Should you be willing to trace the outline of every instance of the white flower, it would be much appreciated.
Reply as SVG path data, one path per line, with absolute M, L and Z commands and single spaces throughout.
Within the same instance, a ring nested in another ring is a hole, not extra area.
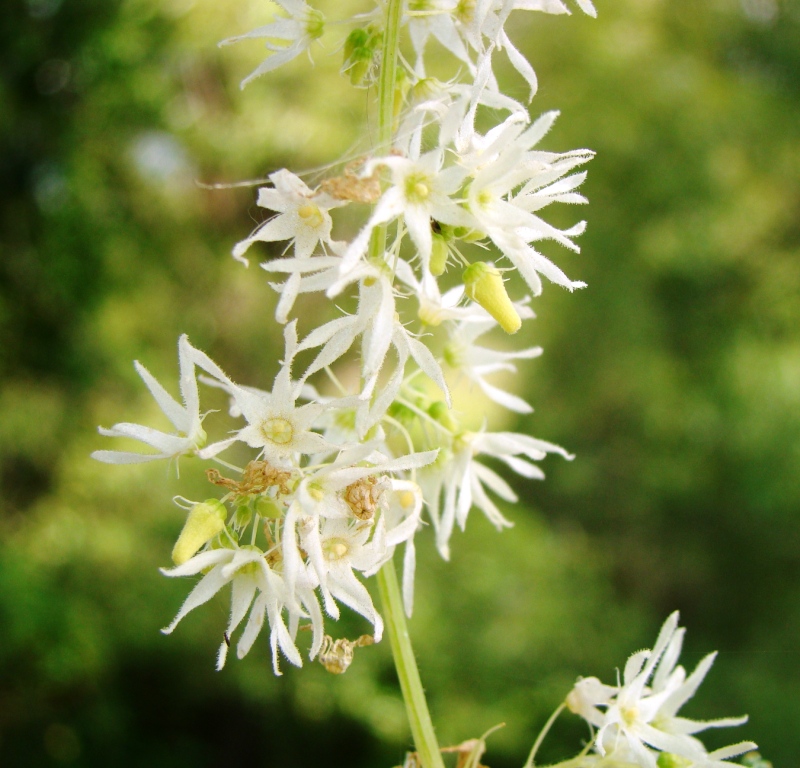
M 352 269 L 355 264 L 366 252 L 372 232 L 376 226 L 386 223 L 402 216 L 419 255 L 423 272 L 427 272 L 432 246 L 431 220 L 455 226 L 469 226 L 473 219 L 451 196 L 458 192 L 467 174 L 467 170 L 458 166 L 443 168 L 444 150 L 438 147 L 416 159 L 392 156 L 370 160 L 364 165 L 363 175 L 368 177 L 380 166 L 386 166 L 391 172 L 391 183 L 378 202 L 367 224 L 353 241 L 344 256 L 341 269 L 343 274 Z
M 350 283 L 358 281 L 359 287 L 359 303 L 356 315 L 336 318 L 311 332 L 299 345 L 298 351 L 322 347 L 300 380 L 304 382 L 308 377 L 330 365 L 344 355 L 353 344 L 356 338 L 361 337 L 361 372 L 363 383 L 359 398 L 366 401 L 372 396 L 382 368 L 391 347 L 396 349 L 398 360 L 394 373 L 369 412 L 359 411 L 358 430 L 362 434 L 380 418 L 399 390 L 408 358 L 412 357 L 423 372 L 441 388 L 449 401 L 449 394 L 440 366 L 426 346 L 407 331 L 400 321 L 395 306 L 395 290 L 389 265 L 358 262 L 339 280 L 328 289 L 329 294 L 337 293 Z M 396 269 L 410 272 L 410 267 L 398 258 Z
M 323 34 L 325 21 L 322 13 L 301 0 L 273 0 L 288 14 L 288 18 L 280 18 L 273 22 L 244 34 L 223 40 L 219 46 L 235 43 L 246 39 L 267 38 L 266 48 L 274 52 L 240 83 L 242 88 L 254 79 L 294 59 Z M 279 40 L 284 42 L 283 47 L 268 40 Z
M 487 488 L 509 503 L 518 501 L 517 495 L 504 479 L 488 467 L 476 460 L 480 454 L 497 458 L 518 474 L 529 479 L 544 479 L 544 473 L 532 461 L 542 460 L 548 453 L 558 453 L 569 460 L 574 457 L 557 445 L 518 433 L 492 433 L 483 431 L 475 433 L 465 432 L 454 436 L 449 451 L 443 450 L 438 461 L 420 475 L 420 481 L 436 532 L 437 546 L 443 558 L 449 559 L 449 540 L 456 522 L 464 529 L 468 514 L 474 503 L 498 530 L 512 525 L 503 515 L 488 495 Z
M 131 438 L 142 442 L 158 451 L 154 454 L 142 454 L 133 452 L 101 450 L 91 453 L 92 458 L 106 463 L 117 464 L 139 463 L 168 458 L 176 458 L 182 455 L 194 455 L 206 443 L 206 434 L 202 427 L 202 417 L 199 410 L 199 398 L 194 369 L 193 349 L 184 334 L 179 341 L 180 390 L 184 405 L 180 405 L 149 372 L 146 368 L 137 361 L 133 364 L 161 409 L 177 430 L 177 434 L 170 434 L 141 425 L 129 423 L 118 423 L 109 429 L 99 428 L 100 435 Z
M 299 177 L 284 169 L 269 175 L 274 188 L 260 188 L 257 205 L 278 212 L 278 215 L 265 222 L 254 233 L 234 247 L 233 256 L 247 266 L 248 261 L 243 255 L 253 243 L 259 241 L 267 242 L 289 240 L 293 242 L 295 258 L 303 260 L 310 258 L 318 245 L 332 246 L 331 234 L 332 220 L 328 211 L 343 204 L 324 193 L 315 193 Z M 290 275 L 281 291 L 281 297 L 276 312 L 276 319 L 282 323 L 286 322 L 297 295 L 301 276 L 297 272 Z
M 221 669 L 226 659 L 229 636 L 236 629 L 250 608 L 250 615 L 237 646 L 237 654 L 240 659 L 250 650 L 263 625 L 265 612 L 269 620 L 274 672 L 278 675 L 278 648 L 295 665 L 302 666 L 302 659 L 283 619 L 282 612 L 286 604 L 286 596 L 280 576 L 268 567 L 264 553 L 254 547 L 212 549 L 203 551 L 178 567 L 161 570 L 168 577 L 192 576 L 210 569 L 192 590 L 171 624 L 161 631 L 169 635 L 190 611 L 208 601 L 228 583 L 232 584 L 231 615 L 224 641 L 220 647 L 217 668 Z
M 218 366 L 199 350 L 193 350 L 195 363 L 212 376 L 225 385 L 248 424 L 231 437 L 208 446 L 198 453 L 203 458 L 211 458 L 238 441 L 244 442 L 251 447 L 261 449 L 260 455 L 275 466 L 290 466 L 297 454 L 311 454 L 334 449 L 320 434 L 310 431 L 320 414 L 328 407 L 332 407 L 332 403 L 324 404 L 313 402 L 297 407 L 295 403 L 303 389 L 291 381 L 291 365 L 297 350 L 296 321 L 285 327 L 286 359 L 275 379 L 271 394 L 239 386 L 230 380 Z
M 584 150 L 558 155 L 530 150 L 547 132 L 559 113 L 551 112 L 542 116 L 526 130 L 512 115 L 502 129 L 493 134 L 491 144 L 478 146 L 466 160 L 475 166 L 476 172 L 468 192 L 468 208 L 477 221 L 476 228 L 485 232 L 519 271 L 535 295 L 540 295 L 542 287 L 539 273 L 570 290 L 585 286 L 583 282 L 572 281 L 553 263 L 528 245 L 531 241 L 550 238 L 577 252 L 581 250 L 569 239 L 585 229 L 583 222 L 568 230 L 562 231 L 543 221 L 535 212 L 553 202 L 585 202 L 584 198 L 572 192 L 573 187 L 583 182 L 582 173 L 559 185 L 554 183 L 576 165 L 587 161 L 593 154 Z M 512 192 L 521 187 L 516 197 Z
M 478 385 L 491 400 L 513 411 L 520 413 L 530 413 L 533 409 L 525 400 L 490 383 L 484 377 L 499 371 L 517 372 L 513 360 L 534 358 L 540 356 L 543 351 L 541 347 L 534 347 L 513 351 L 503 351 L 480 346 L 475 343 L 478 338 L 497 326 L 497 322 L 481 309 L 480 314 L 475 312 L 472 316 L 460 321 L 450 332 L 450 339 L 444 350 L 444 358 L 447 364 L 456 371 Z M 519 303 L 514 306 L 522 318 L 529 318 L 535 315 L 525 304 Z
M 640 651 L 630 657 L 624 668 L 622 683 L 614 690 L 593 678 L 579 681 L 567 699 L 568 707 L 599 729 L 593 746 L 603 756 L 637 764 L 643 768 L 656 768 L 656 750 L 673 755 L 698 765 L 710 765 L 756 747 L 748 741 L 710 753 L 693 734 L 709 728 L 735 726 L 746 722 L 747 716 L 706 721 L 692 720 L 676 716 L 678 709 L 694 694 L 713 663 L 716 653 L 708 654 L 688 677 L 681 666 L 676 666 L 685 630 L 678 627 L 678 612 L 673 612 L 664 623 L 653 649 Z
M 437 451 L 414 453 L 392 459 L 375 450 L 373 442 L 350 447 L 342 451 L 334 462 L 305 472 L 286 517 L 283 538 L 285 579 L 291 594 L 296 580 L 311 569 L 316 575 L 329 614 L 338 619 L 338 611 L 333 600 L 338 594 L 327 582 L 328 564 L 336 561 L 337 574 L 344 566 L 342 556 L 334 556 L 342 547 L 325 546 L 325 531 L 338 530 L 327 528 L 327 521 L 334 520 L 351 524 L 346 530 L 355 537 L 355 549 L 347 545 L 352 567 L 372 574 L 391 556 L 395 546 L 411 540 L 418 526 L 423 497 L 416 483 L 394 478 L 390 474 L 422 468 L 435 460 Z M 406 553 L 404 577 L 404 594 L 408 611 L 413 601 L 414 543 Z M 362 601 L 355 603 L 361 591 L 353 587 L 343 601 L 372 621 L 374 610 Z M 304 564 L 300 548 L 304 551 L 309 561 Z M 353 579 L 340 575 L 351 587 Z
M 307 552 L 309 557 L 307 568 L 316 576 L 327 613 L 335 619 L 339 618 L 338 600 L 362 615 L 373 624 L 375 642 L 380 642 L 383 630 L 383 620 L 375 609 L 368 591 L 355 575 L 354 570 L 362 571 L 367 575 L 373 575 L 387 559 L 384 525 L 380 519 L 376 525 L 355 519 L 315 518 L 298 514 L 297 506 L 293 505 L 287 516 L 287 529 L 290 524 L 289 517 L 295 518 L 300 548 Z M 288 530 L 285 535 L 292 536 Z
M 432 36 L 454 55 L 467 65 L 471 64 L 468 52 L 459 33 L 458 22 L 454 14 L 458 7 L 458 0 L 417 0 L 412 4 L 414 8 L 406 11 L 409 35 L 417 57 L 417 71 L 424 71 L 424 61 L 423 56 L 427 39 Z

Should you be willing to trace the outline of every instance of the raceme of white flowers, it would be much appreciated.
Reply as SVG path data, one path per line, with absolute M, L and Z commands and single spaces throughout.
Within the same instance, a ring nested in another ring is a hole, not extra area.
M 529 403 L 498 385 L 494 375 L 516 371 L 517 362 L 540 356 L 541 348 L 508 349 L 506 339 L 534 316 L 530 304 L 546 280 L 571 290 L 583 287 L 533 246 L 550 239 L 575 252 L 584 221 L 561 231 L 539 215 L 551 202 L 586 203 L 579 191 L 591 150 L 553 152 L 536 149 L 558 116 L 552 111 L 531 121 L 526 107 L 500 90 L 492 66 L 502 51 L 534 97 L 536 73 L 506 34 L 506 22 L 515 11 L 571 12 L 561 0 L 405 0 L 402 19 L 408 42 L 395 87 L 395 129 L 391 152 L 351 160 L 312 188 L 288 169 L 273 172 L 257 203 L 273 215 L 232 249 L 234 258 L 246 265 L 255 243 L 285 243 L 283 254 L 261 263 L 278 295 L 276 321 L 283 326 L 284 355 L 270 390 L 239 385 L 183 335 L 178 342 L 180 404 L 138 361 L 134 366 L 174 430 L 169 432 L 124 422 L 100 433 L 142 442 L 150 451 L 98 450 L 92 457 L 114 465 L 193 456 L 217 464 L 205 472 L 217 495 L 204 500 L 174 499 L 187 512 L 166 577 L 200 577 L 165 632 L 169 635 L 186 615 L 230 584 L 231 607 L 216 665 L 222 669 L 233 641 L 238 658 L 249 652 L 266 623 L 275 674 L 281 656 L 301 667 L 300 630 L 309 630 L 308 655 L 336 673 L 345 672 L 356 648 L 380 641 L 384 624 L 364 583 L 403 547 L 402 595 L 407 615 L 413 610 L 416 533 L 431 525 L 439 553 L 448 559 L 455 524 L 464 529 L 470 510 L 478 508 L 498 530 L 511 526 L 494 499 L 515 503 L 516 492 L 491 465 L 499 463 L 524 478 L 543 479 L 538 462 L 551 452 L 572 459 L 562 447 L 526 435 L 470 425 L 450 394 L 461 384 L 471 385 L 472 393 L 514 413 L 530 413 Z M 580 678 L 562 705 L 586 720 L 594 735 L 584 751 L 564 767 L 724 768 L 726 760 L 756 748 L 750 741 L 708 752 L 695 734 L 709 728 L 740 725 L 747 717 L 700 721 L 677 716 L 711 668 L 715 654 L 705 657 L 690 675 L 677 665 L 684 634 L 675 612 L 666 621 L 653 648 L 631 655 L 616 686 Z M 272 22 L 223 43 L 263 38 L 270 55 L 241 85 L 280 66 L 322 41 L 328 25 L 323 13 L 302 0 L 274 0 L 283 12 Z M 374 85 L 380 66 L 385 4 L 333 26 L 346 31 L 343 72 L 356 87 Z M 301 333 L 294 304 L 312 292 L 355 307 Z M 233 429 L 209 442 L 198 384 L 227 393 Z M 372 626 L 371 635 L 334 641 L 325 631 L 325 616 L 338 620 L 341 604 L 360 614 Z M 435 49 L 454 58 L 460 76 L 444 82 L 427 74 L 426 55 Z M 333 237 L 344 208 L 362 213 L 361 225 L 341 240 Z M 243 468 L 232 464 L 231 449 L 249 456 Z M 591 0 L 575 0 L 584 14 L 596 15 Z M 523 281 L 506 280 L 516 270 Z
M 492 66 L 502 51 L 534 95 L 536 74 L 505 32 L 506 21 L 515 10 L 570 13 L 561 0 L 407 0 L 402 19 L 409 45 L 396 86 L 395 138 L 389 154 L 355 159 L 312 188 L 286 168 L 272 173 L 257 202 L 273 214 L 232 252 L 245 266 L 256 242 L 285 243 L 284 255 L 262 263 L 279 295 L 275 319 L 284 326 L 285 351 L 280 370 L 268 391 L 239 385 L 183 336 L 178 343 L 182 405 L 137 361 L 136 369 L 174 429 L 173 433 L 122 422 L 100 434 L 140 440 L 151 452 L 100 450 L 92 455 L 102 462 L 121 464 L 193 456 L 219 463 L 206 474 L 222 497 L 178 502 L 188 513 L 165 575 L 200 577 L 166 632 L 171 633 L 183 618 L 230 583 L 231 613 L 217 661 L 222 668 L 234 633 L 236 654 L 244 657 L 266 625 L 276 674 L 280 655 L 299 666 L 298 630 L 310 629 L 310 658 L 320 657 L 329 669 L 343 672 L 355 646 L 326 636 L 323 615 L 336 619 L 345 604 L 372 624 L 371 640 L 380 641 L 384 624 L 362 580 L 373 575 L 403 545 L 403 598 L 408 615 L 413 607 L 416 533 L 432 523 L 438 549 L 447 559 L 454 525 L 464 528 L 471 508 L 479 508 L 498 529 L 510 526 L 493 497 L 513 503 L 518 496 L 490 465 L 495 459 L 526 479 L 544 477 L 536 463 L 550 452 L 572 457 L 561 447 L 523 434 L 489 431 L 487 424 L 466 428 L 450 391 L 464 381 L 497 405 L 521 414 L 532 410 L 528 402 L 494 383 L 495 374 L 516 371 L 516 362 L 540 355 L 540 347 L 510 350 L 497 346 L 497 326 L 512 335 L 533 315 L 525 289 L 538 296 L 545 278 L 570 290 L 581 286 L 535 248 L 537 241 L 551 239 L 575 252 L 583 221 L 563 231 L 545 222 L 540 211 L 553 202 L 586 203 L 577 191 L 586 174 L 577 170 L 593 156 L 587 149 L 556 153 L 536 148 L 558 116 L 552 111 L 532 121 L 525 106 L 500 91 Z M 327 28 L 325 15 L 302 0 L 276 0 L 282 12 L 269 24 L 223 42 L 263 38 L 270 55 L 242 84 L 289 61 L 321 40 Z M 334 26 L 345 31 L 343 72 L 355 86 L 371 86 L 379 70 L 384 4 Z M 350 296 L 356 309 L 302 332 L 292 315 L 300 295 L 317 292 L 339 302 Z M 236 427 L 209 443 L 197 381 L 228 393 Z M 443 82 L 426 74 L 426 55 L 435 49 L 452 56 L 462 77 Z M 346 208 L 369 211 L 348 239 L 334 239 L 335 219 Z M 221 455 L 238 443 L 253 452 L 244 468 L 233 465 Z M 347 391 L 334 371 L 358 364 L 360 383 Z M 511 298 L 505 279 L 516 269 L 525 281 L 513 285 Z M 372 243 L 379 228 L 389 235 L 377 254 Z M 595 15 L 590 0 L 577 0 L 582 11 Z M 484 134 L 475 126 L 495 120 Z
M 694 695 L 714 662 L 717 653 L 712 653 L 703 658 L 688 677 L 683 667 L 677 664 L 686 630 L 678 627 L 678 612 L 673 612 L 663 625 L 653 648 L 634 653 L 627 661 L 620 681 L 615 685 L 606 685 L 594 677 L 579 679 L 566 699 L 566 708 L 585 719 L 595 732 L 590 746 L 592 751 L 580 761 L 580 768 L 586 768 L 601 764 L 611 766 L 640 766 L 646 768 L 727 768 L 730 764 L 723 761 L 756 749 L 754 742 L 744 741 L 709 752 L 694 734 L 708 729 L 741 725 L 747 721 L 747 716 L 695 721 L 678 715 L 678 710 Z

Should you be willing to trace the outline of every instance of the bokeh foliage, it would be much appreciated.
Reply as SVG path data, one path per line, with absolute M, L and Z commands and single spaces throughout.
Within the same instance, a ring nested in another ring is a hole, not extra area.
M 800 656 L 800 210 L 800 4 L 795 0 L 623 0 L 598 4 L 599 20 L 524 14 L 512 31 L 540 74 L 533 114 L 559 107 L 563 115 L 546 142 L 555 151 L 586 145 L 598 151 L 585 186 L 590 208 L 553 213 L 565 222 L 588 216 L 582 256 L 547 251 L 588 289 L 573 296 L 549 285 L 525 334 L 547 351 L 520 376 L 537 411 L 515 426 L 577 452 L 574 463 L 547 462 L 548 481 L 535 487 L 516 483 L 524 502 L 507 511 L 517 527 L 498 535 L 477 514 L 454 541 L 452 563 L 439 562 L 429 541 L 422 542 L 413 635 L 442 742 L 459 742 L 505 720 L 485 759 L 495 768 L 520 764 L 539 727 L 579 674 L 611 678 L 628 653 L 652 641 L 660 621 L 678 607 L 688 628 L 687 665 L 715 647 L 722 654 L 689 714 L 703 718 L 749 712 L 752 721 L 733 738 L 753 738 L 776 764 L 791 764 L 800 750 Z M 255 264 L 246 271 L 227 254 L 260 219 L 252 190 L 198 187 L 262 176 L 280 167 L 313 168 L 365 147 L 368 95 L 337 78 L 338 59 L 318 53 L 314 71 L 303 58 L 240 93 L 237 83 L 261 57 L 260 45 L 216 49 L 217 39 L 263 24 L 269 12 L 262 3 L 213 3 L 208 0 L 12 0 L 0 26 L 0 585 L 0 757 L 4 765 L 218 766 L 246 760 L 274 768 L 303 765 L 387 766 L 400 763 L 408 737 L 387 646 L 364 650 L 341 680 L 314 665 L 275 680 L 263 647 L 218 675 L 212 666 L 227 612 L 224 599 L 185 621 L 172 638 L 160 636 L 188 588 L 159 576 L 182 520 L 170 495 L 205 496 L 201 469 L 183 462 L 180 481 L 165 466 L 104 467 L 87 459 L 100 444 L 94 425 L 151 419 L 154 408 L 129 362 L 138 357 L 163 381 L 175 380 L 177 335 L 185 331 L 240 381 L 265 386 L 275 372 L 274 296 Z M 565 757 L 585 734 L 565 716 L 546 743 L 542 759 Z M 340 633 L 354 636 L 364 628 L 349 616 Z

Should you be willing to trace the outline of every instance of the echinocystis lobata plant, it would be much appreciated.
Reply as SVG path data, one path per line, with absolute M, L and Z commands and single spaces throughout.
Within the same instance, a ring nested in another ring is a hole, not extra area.
M 233 248 L 233 256 L 245 265 L 256 242 L 286 242 L 284 255 L 261 263 L 278 295 L 276 322 L 283 327 L 284 353 L 279 372 L 266 390 L 240 385 L 183 335 L 178 341 L 180 403 L 137 361 L 136 369 L 175 431 L 167 432 L 124 422 L 100 433 L 142 441 L 152 452 L 96 451 L 96 460 L 120 464 L 194 456 L 215 464 L 206 472 L 217 493 L 213 499 L 177 501 L 187 512 L 166 577 L 199 577 L 174 619 L 163 631 L 171 634 L 183 617 L 230 584 L 231 610 L 216 662 L 221 670 L 231 649 L 245 657 L 263 630 L 268 637 L 275 674 L 281 658 L 302 667 L 301 644 L 331 672 L 345 673 L 357 649 L 389 637 L 416 747 L 407 764 L 435 768 L 443 765 L 404 620 L 414 609 L 415 535 L 432 529 L 440 554 L 448 560 L 453 526 L 464 527 L 474 506 L 500 530 L 510 525 L 494 499 L 516 502 L 514 490 L 485 460 L 494 458 L 524 478 L 542 479 L 538 463 L 550 453 L 573 458 L 563 447 L 529 435 L 467 426 L 450 392 L 463 379 L 498 406 L 522 414 L 532 410 L 525 400 L 493 383 L 493 373 L 515 371 L 517 361 L 539 356 L 541 349 L 492 344 L 499 334 L 513 334 L 534 314 L 530 305 L 547 280 L 571 291 L 583 286 L 535 248 L 538 241 L 551 239 L 575 252 L 584 221 L 559 230 L 540 215 L 550 203 L 585 204 L 579 191 L 591 150 L 552 152 L 536 148 L 558 116 L 552 111 L 531 120 L 527 106 L 501 91 L 492 66 L 504 55 L 527 86 L 529 102 L 538 89 L 535 72 L 505 31 L 509 17 L 519 12 L 570 13 L 563 0 L 380 0 L 352 18 L 335 20 L 344 56 L 343 72 L 353 85 L 375 95 L 376 144 L 367 155 L 341 165 L 313 188 L 287 168 L 273 172 L 257 203 L 274 214 Z M 595 729 L 587 748 L 562 766 L 637 765 L 647 768 L 713 766 L 755 747 L 749 741 L 709 753 L 692 734 L 705 728 L 739 724 L 744 718 L 700 722 L 677 717 L 677 710 L 695 691 L 714 659 L 707 656 L 688 678 L 677 662 L 683 634 L 672 614 L 652 650 L 633 654 L 616 686 L 581 678 L 554 715 L 567 707 Z M 321 40 L 328 29 L 324 13 L 301 0 L 276 0 L 282 12 L 272 23 L 224 42 L 263 38 L 270 55 L 241 85 L 290 61 Z M 355 299 L 355 309 L 313 328 L 297 322 L 295 304 L 312 292 Z M 208 441 L 198 383 L 227 392 L 234 430 Z M 339 617 L 341 604 L 359 613 L 371 626 L 370 634 L 334 640 L 326 628 Z M 445 82 L 428 74 L 427 54 L 453 56 L 457 75 Z M 485 742 L 477 738 L 457 748 L 461 765 L 478 766 Z M 345 224 L 366 210 L 349 239 L 334 239 L 334 220 L 350 207 Z M 244 468 L 221 458 L 226 450 L 242 442 L 251 451 Z M 377 609 L 364 581 L 376 576 L 382 609 Z M 392 559 L 397 548 L 403 548 L 402 579 L 398 582 Z M 576 0 L 580 11 L 595 16 L 591 0 Z M 336 370 L 359 369 L 351 386 Z M 300 629 L 309 629 L 310 642 L 298 644 Z M 531 750 L 530 767 L 549 721 Z

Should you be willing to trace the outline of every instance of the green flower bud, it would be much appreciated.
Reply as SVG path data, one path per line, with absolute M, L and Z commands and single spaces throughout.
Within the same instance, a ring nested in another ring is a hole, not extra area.
M 493 264 L 485 262 L 476 262 L 465 269 L 462 276 L 467 296 L 484 308 L 500 325 L 507 333 L 512 334 L 517 332 L 521 326 L 521 319 L 508 295 L 500 272 Z
M 232 522 L 235 529 L 242 530 L 250 524 L 253 516 L 253 512 L 248 502 L 240 505 L 235 510 Z
M 375 53 L 379 39 L 370 28 L 364 29 L 359 28 L 353 30 L 348 36 L 344 45 L 344 57 L 342 71 L 348 73 L 352 85 L 357 86 L 365 84 L 374 60 Z
M 443 234 L 433 233 L 432 238 L 432 248 L 429 267 L 432 275 L 436 277 L 440 276 L 444 273 L 447 263 L 449 252 L 447 240 Z
M 271 519 L 279 519 L 284 516 L 285 508 L 274 499 L 267 496 L 260 496 L 255 502 L 255 511 L 263 517 Z
M 446 403 L 440 400 L 432 403 L 428 409 L 428 414 L 444 427 L 453 433 L 457 432 L 459 428 L 459 424 L 453 416 L 452 409 L 448 407 Z
M 224 505 L 217 499 L 210 499 L 193 506 L 188 515 L 184 526 L 172 551 L 172 560 L 177 565 L 183 564 L 196 554 L 199 549 L 224 529 L 227 516 L 227 511 Z

